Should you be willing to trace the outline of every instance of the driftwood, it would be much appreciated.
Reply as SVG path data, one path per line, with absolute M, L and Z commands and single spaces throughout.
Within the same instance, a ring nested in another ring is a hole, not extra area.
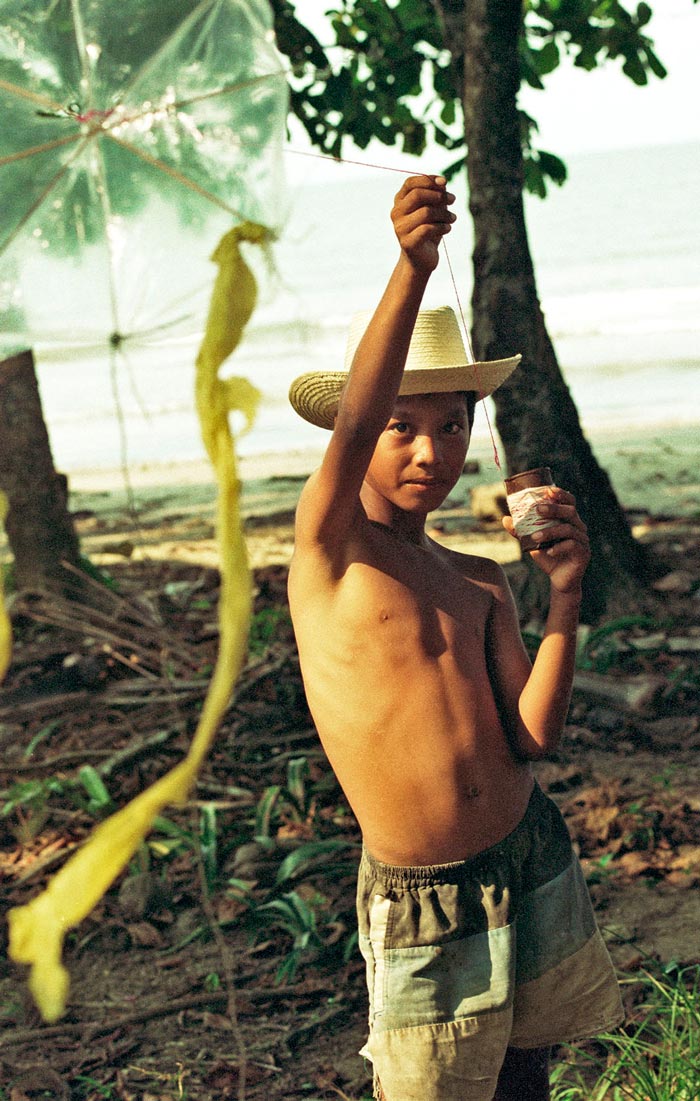
M 599 702 L 608 704 L 636 714 L 642 714 L 650 711 L 667 685 L 667 681 L 661 676 L 647 674 L 625 677 L 613 677 L 587 671 L 577 671 L 574 676 L 574 691 Z

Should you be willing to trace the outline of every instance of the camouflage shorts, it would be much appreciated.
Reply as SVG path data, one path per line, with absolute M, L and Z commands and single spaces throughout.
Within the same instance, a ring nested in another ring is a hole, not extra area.
M 366 962 L 370 1004 L 370 1036 L 362 1053 L 373 1061 L 377 1096 L 381 1085 L 386 1101 L 491 1101 L 507 1047 L 542 1047 L 595 1034 L 618 1025 L 623 1020 L 619 992 L 610 959 L 597 926 L 579 862 L 572 850 L 567 828 L 556 805 L 536 785 L 524 817 L 514 831 L 498 844 L 463 862 L 413 868 L 384 865 L 363 852 L 358 883 L 359 944 Z

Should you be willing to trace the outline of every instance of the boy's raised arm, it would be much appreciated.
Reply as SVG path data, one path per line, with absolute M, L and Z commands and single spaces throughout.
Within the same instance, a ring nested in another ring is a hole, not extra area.
M 438 263 L 440 240 L 450 229 L 455 217 L 448 209 L 454 198 L 446 189 L 445 179 L 439 176 L 416 176 L 407 179 L 395 197 L 391 215 L 401 252 L 383 295 L 358 347 L 341 397 L 334 430 L 321 466 L 307 484 L 298 508 L 296 540 L 309 545 L 317 543 L 331 559 L 341 554 L 360 507 L 360 489 L 380 434 L 386 426 L 395 403 L 414 326 L 428 280 Z

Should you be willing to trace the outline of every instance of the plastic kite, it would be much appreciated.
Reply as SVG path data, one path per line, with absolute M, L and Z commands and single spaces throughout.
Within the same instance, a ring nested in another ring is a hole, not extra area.
M 116 388 L 121 402 L 149 409 L 161 406 L 162 394 L 172 394 L 173 378 L 185 376 L 201 340 L 212 280 L 210 257 L 218 241 L 233 225 L 249 221 L 280 229 L 282 152 L 287 109 L 287 86 L 266 0 L 180 0 L 168 3 L 121 0 L 117 9 L 105 0 L 0 0 L 0 359 L 31 346 L 38 367 L 47 419 L 51 422 L 53 394 L 60 387 L 61 409 L 73 396 L 77 408 L 89 393 L 108 407 Z
M 272 39 L 268 7 L 258 0 L 232 0 L 178 5 L 179 27 L 155 5 L 122 2 L 117 21 L 107 5 L 86 4 L 91 18 L 104 23 L 105 35 L 82 21 L 78 0 L 32 6 L 29 16 L 21 3 L 11 3 L 14 23 L 2 31 L 2 95 L 41 111 L 21 141 L 16 134 L 17 164 L 36 158 L 45 175 L 36 182 L 24 216 L 14 211 L 6 244 L 16 243 L 31 225 L 39 229 L 37 249 L 63 248 L 85 280 L 96 248 L 112 277 L 129 274 L 128 238 L 143 259 L 144 242 L 137 243 L 139 227 L 146 232 L 159 185 L 166 193 L 172 180 L 175 212 L 197 227 L 198 252 L 215 218 L 203 218 L 204 202 L 222 208 L 228 223 L 245 209 L 259 216 L 242 219 L 222 236 L 211 257 L 219 267 L 196 365 L 196 401 L 204 442 L 218 481 L 217 527 L 221 557 L 220 646 L 214 673 L 189 753 L 178 766 L 96 828 L 92 836 L 29 904 L 10 912 L 10 954 L 15 961 L 31 965 L 29 986 L 46 1021 L 56 1020 L 64 1011 L 69 977 L 60 960 L 65 933 L 83 919 L 129 861 L 164 804 L 185 799 L 215 735 L 245 655 L 251 602 L 251 585 L 239 514 L 235 446 L 229 422 L 230 410 L 240 410 L 251 423 L 258 395 L 247 379 L 220 379 L 218 370 L 236 346 L 256 301 L 256 281 L 241 252 L 241 242 L 262 245 L 272 237 L 262 220 L 257 185 L 269 180 L 270 147 L 280 150 L 286 104 L 286 85 Z M 19 90 L 7 76 L 7 43 L 14 43 L 16 72 L 26 64 L 28 85 Z M 65 121 L 69 129 L 62 142 L 37 131 L 50 121 Z M 64 71 L 47 59 L 46 43 L 58 40 Z M 142 192 L 133 182 L 143 163 L 152 186 Z M 121 334 L 122 317 L 111 298 L 113 332 Z M 167 237 L 180 248 L 180 232 L 173 215 Z M 82 97 L 65 107 L 69 78 Z M 194 152 L 200 144 L 210 173 L 209 184 Z M 67 20 L 76 33 L 71 48 L 63 41 Z M 210 61 L 215 63 L 215 87 L 204 74 Z M 121 167 L 113 178 L 107 171 L 112 158 Z M 109 81 L 118 74 L 127 75 L 117 89 Z M 0 174 L 8 167 L 8 153 L 0 156 Z M 139 65 L 126 61 L 132 49 Z M 86 295 L 93 293 L 87 281 L 81 284 Z M 153 52 L 142 59 L 146 41 Z M 55 217 L 48 194 L 55 193 Z M 0 655 L 4 621 L 0 616 Z M 81 212 L 76 222 L 70 209 Z

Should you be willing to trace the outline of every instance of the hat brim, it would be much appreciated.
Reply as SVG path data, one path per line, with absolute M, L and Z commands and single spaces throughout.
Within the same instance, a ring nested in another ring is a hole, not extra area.
M 505 359 L 443 367 L 407 370 L 403 374 L 399 394 L 406 395 L 475 391 L 479 399 L 489 396 L 509 377 L 521 361 L 520 354 Z M 316 372 L 304 373 L 292 382 L 289 393 L 289 400 L 296 412 L 308 422 L 322 428 L 332 430 L 337 412 L 341 394 L 348 377 L 347 371 L 331 372 Z

